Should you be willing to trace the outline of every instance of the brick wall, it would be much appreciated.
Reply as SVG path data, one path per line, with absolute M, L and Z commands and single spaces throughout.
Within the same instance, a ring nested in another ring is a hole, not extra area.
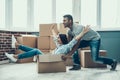
M 11 38 L 12 34 L 16 36 L 14 37 L 17 37 L 21 35 L 22 34 L 31 34 L 34 32 L 18 32 L 4 31 L 0 31 L 0 61 L 6 60 L 9 58 L 6 57 L 4 53 L 6 52 L 11 53 L 15 53 L 15 49 L 11 48 Z

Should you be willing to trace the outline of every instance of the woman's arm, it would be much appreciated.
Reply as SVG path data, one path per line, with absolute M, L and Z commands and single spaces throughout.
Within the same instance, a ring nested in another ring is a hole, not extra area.
M 54 28 L 55 28 L 55 24 L 54 23 L 51 27 L 51 32 L 52 30 L 53 37 L 57 37 L 58 33 L 56 32 Z

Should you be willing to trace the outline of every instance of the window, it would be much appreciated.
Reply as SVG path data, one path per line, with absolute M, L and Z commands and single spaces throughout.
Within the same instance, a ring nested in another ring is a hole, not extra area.
M 73 15 L 74 19 L 74 21 L 78 21 L 83 25 L 91 25 L 95 28 L 107 28 L 104 30 L 115 28 L 120 30 L 120 0 L 0 0 L 0 29 L 2 28 L 7 30 L 8 29 L 9 29 L 17 31 L 38 31 L 39 25 L 39 24 L 43 24 L 56 22 L 57 23 L 62 23 L 63 17 L 65 14 L 69 14 Z M 80 4 L 75 4 L 78 3 Z
M 13 27 L 18 28 L 23 28 L 23 29 L 27 27 L 27 0 L 13 0 Z
M 34 0 L 34 17 L 35 27 L 38 27 L 40 23 L 41 24 L 50 23 L 52 22 L 52 0 Z
M 5 28 L 5 0 L 0 0 L 0 28 Z
M 97 16 L 97 0 L 81 0 L 81 19 L 80 17 L 81 21 L 81 24 L 84 25 L 92 25 L 96 26 L 97 24 L 96 25 L 97 21 L 96 22 L 97 18 L 96 20 Z
M 56 22 L 59 23 L 63 21 L 63 16 L 66 14 L 72 14 L 72 0 L 56 0 Z
M 102 0 L 102 4 L 101 13 L 101 24 L 102 28 L 115 28 L 119 27 L 120 29 L 120 0 Z

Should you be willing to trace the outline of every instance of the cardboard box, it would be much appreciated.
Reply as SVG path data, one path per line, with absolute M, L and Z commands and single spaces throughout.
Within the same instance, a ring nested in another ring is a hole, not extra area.
M 38 39 L 37 48 L 41 50 L 49 50 L 50 48 L 50 37 L 48 36 L 42 36 L 38 37 Z
M 39 27 L 39 35 L 42 36 L 48 36 L 52 35 L 51 28 L 53 24 L 40 24 Z M 57 27 L 57 23 L 56 25 L 54 22 L 55 26 L 54 28 L 57 33 L 58 33 Z
M 64 63 L 64 61 L 62 61 L 61 56 L 63 55 L 57 55 L 53 54 L 55 55 L 51 54 L 47 54 L 43 55 L 39 55 L 37 62 L 38 67 L 37 70 L 38 68 L 38 73 L 47 73 L 60 72 L 66 72 L 66 67 Z
M 19 37 L 17 37 L 17 41 L 21 44 L 27 46 L 34 48 L 38 47 L 36 46 L 37 44 L 37 37 L 34 35 L 22 35 Z M 27 58 L 19 60 L 20 64 L 21 63 L 33 62 L 33 57 L 29 57 L 31 58 Z M 15 54 L 22 54 L 23 52 L 24 51 L 18 50 L 17 50 Z
M 22 35 L 19 37 L 17 37 L 17 41 L 21 44 L 31 47 L 36 48 L 37 46 L 37 36 L 33 35 Z
M 93 62 L 92 58 L 91 57 L 90 50 L 81 50 L 80 56 L 81 62 L 81 66 L 85 68 L 97 68 L 101 67 L 99 68 L 104 67 L 104 68 L 107 67 L 105 64 L 102 64 Z M 100 50 L 100 54 L 98 55 L 102 56 L 105 56 L 106 54 L 106 50 Z

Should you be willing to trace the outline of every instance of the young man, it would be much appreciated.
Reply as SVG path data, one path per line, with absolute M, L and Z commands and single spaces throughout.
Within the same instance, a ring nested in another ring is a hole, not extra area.
M 79 48 L 82 48 L 90 46 L 91 54 L 91 58 L 92 56 L 93 61 L 100 63 L 106 64 L 111 66 L 111 69 L 109 70 L 115 70 L 117 65 L 117 61 L 109 58 L 105 58 L 104 56 L 104 58 L 99 56 L 99 52 L 100 44 L 101 40 L 99 39 L 101 39 L 99 33 L 91 29 L 80 39 L 80 43 L 79 41 L 78 46 L 76 45 L 72 52 L 69 54 L 73 54 L 74 51 Z M 63 18 L 63 23 L 65 28 L 69 28 L 68 35 L 68 39 L 69 41 L 73 39 L 72 38 L 76 36 L 80 33 L 81 33 L 82 30 L 84 26 L 82 25 L 80 25 L 73 23 L 73 17 L 71 15 L 67 14 L 68 15 L 64 15 Z M 73 66 L 72 70 L 77 70 L 77 67 L 79 70 L 79 67 L 75 66 Z M 78 60 L 80 59 L 76 59 L 74 60 Z M 88 24 L 87 26 L 89 26 Z M 76 58 L 78 58 L 77 56 Z
M 73 39 L 73 40 L 68 43 L 67 36 L 64 34 L 57 34 L 54 29 L 54 24 L 53 27 L 50 29 L 52 29 L 53 37 L 57 47 L 54 52 L 54 54 L 65 54 L 66 55 L 72 48 L 77 42 L 77 41 L 81 39 L 81 37 L 89 31 L 89 28 L 87 27 L 85 27 L 79 35 L 74 38 Z M 5 54 L 8 58 L 14 62 L 19 62 L 20 59 L 31 57 L 37 55 L 42 55 L 43 53 L 38 49 L 33 48 L 23 45 L 20 44 L 16 42 L 15 43 L 16 48 L 23 50 L 21 51 L 26 51 L 22 54 L 19 54 L 17 55 L 5 53 Z

